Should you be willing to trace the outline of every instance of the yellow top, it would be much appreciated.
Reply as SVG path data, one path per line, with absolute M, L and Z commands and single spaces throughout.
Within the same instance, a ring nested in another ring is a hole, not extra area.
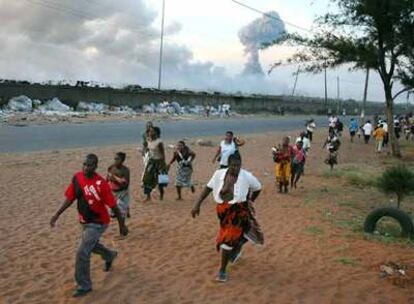
M 383 128 L 377 128 L 373 133 L 374 138 L 378 140 L 383 139 L 385 135 L 385 132 Z

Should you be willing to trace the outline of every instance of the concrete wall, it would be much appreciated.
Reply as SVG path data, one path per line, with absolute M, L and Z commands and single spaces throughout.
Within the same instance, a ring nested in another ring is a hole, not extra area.
M 276 96 L 238 96 L 222 94 L 212 94 L 201 92 L 179 91 L 162 91 L 146 89 L 141 89 L 133 91 L 125 89 L 118 89 L 94 87 L 78 87 L 66 85 L 50 85 L 32 84 L 20 82 L 14 83 L 0 83 L 0 105 L 7 103 L 10 98 L 21 95 L 25 95 L 33 99 L 47 100 L 56 97 L 65 103 L 71 106 L 76 106 L 79 101 L 104 103 L 110 105 L 127 105 L 136 109 L 141 107 L 145 104 L 156 103 L 164 101 L 176 101 L 183 105 L 217 105 L 227 103 L 231 105 L 234 110 L 244 113 L 251 112 L 278 112 L 282 106 L 285 112 L 298 113 L 320 114 L 324 113 L 325 106 L 323 100 L 319 98 L 308 98 Z M 368 103 L 367 110 L 367 114 L 382 113 L 384 108 L 383 103 Z M 347 101 L 342 104 L 349 114 L 354 114 L 355 109 L 359 108 L 359 104 L 353 101 Z M 334 111 L 338 108 L 335 100 L 329 100 L 328 107 Z

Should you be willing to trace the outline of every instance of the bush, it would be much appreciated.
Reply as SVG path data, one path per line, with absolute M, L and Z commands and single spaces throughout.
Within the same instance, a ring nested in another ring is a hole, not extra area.
M 377 182 L 377 186 L 379 190 L 387 194 L 394 194 L 397 196 L 397 200 L 398 208 L 400 207 L 400 204 L 404 197 L 414 192 L 414 173 L 404 166 L 400 165 L 395 167 L 387 168 Z

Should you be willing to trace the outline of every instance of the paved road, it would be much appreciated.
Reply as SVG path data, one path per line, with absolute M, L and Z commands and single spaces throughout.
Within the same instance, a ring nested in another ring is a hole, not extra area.
M 145 122 L 139 121 L 132 122 L 101 122 L 78 124 L 43 125 L 35 126 L 20 127 L 12 126 L 0 126 L 0 153 L 11 152 L 25 152 L 45 150 L 55 150 L 88 146 L 99 146 L 136 143 L 141 141 L 141 135 L 144 129 Z M 180 139 L 184 137 L 220 136 L 227 130 L 232 130 L 237 134 L 247 134 L 274 131 L 284 131 L 300 129 L 304 127 L 306 117 L 300 116 L 296 117 L 268 118 L 246 118 L 240 119 L 218 120 L 176 121 L 170 121 L 158 123 L 162 130 L 162 137 L 168 139 Z M 315 120 L 318 126 L 325 126 L 327 121 L 326 117 L 316 117 Z

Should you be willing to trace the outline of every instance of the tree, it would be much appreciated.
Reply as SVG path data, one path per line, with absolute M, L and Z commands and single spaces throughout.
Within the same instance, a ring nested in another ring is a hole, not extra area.
M 397 207 L 400 208 L 400 204 L 404 198 L 406 196 L 414 192 L 414 173 L 405 167 L 403 166 L 395 166 L 397 167 L 392 167 L 385 170 L 381 177 L 378 179 L 377 186 L 379 190 L 387 194 L 395 194 L 397 197 Z
M 308 37 L 295 34 L 287 35 L 284 40 L 279 40 L 263 46 L 265 48 L 275 44 L 286 43 L 303 46 L 287 61 L 304 64 L 306 72 L 319 72 L 328 67 L 335 67 L 346 64 L 351 64 L 351 69 L 372 69 L 379 73 L 383 84 L 385 98 L 386 114 L 389 127 L 390 142 L 393 156 L 401 157 L 400 149 L 394 133 L 393 112 L 394 101 L 400 94 L 414 89 L 414 0 L 331 0 L 338 8 L 337 13 L 328 13 L 316 19 L 317 29 L 314 34 Z M 398 81 L 403 85 L 403 89 L 397 92 L 393 92 L 394 81 Z M 278 62 L 274 66 L 282 63 Z

